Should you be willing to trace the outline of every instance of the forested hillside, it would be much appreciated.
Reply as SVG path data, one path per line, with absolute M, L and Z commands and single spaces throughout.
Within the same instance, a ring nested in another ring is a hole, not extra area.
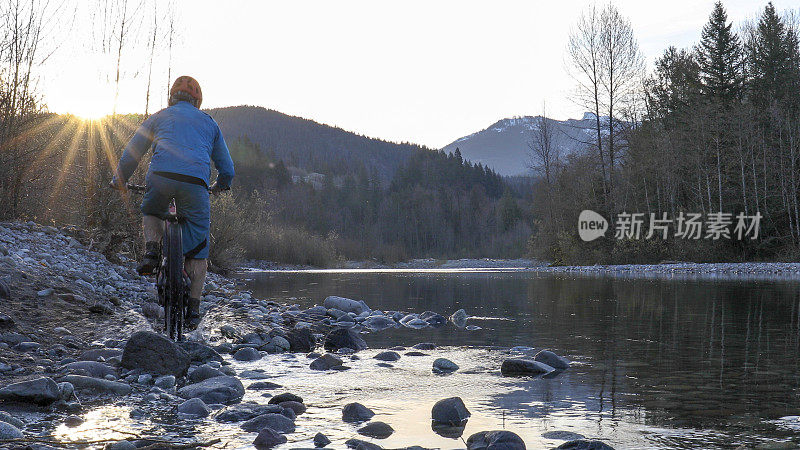
M 738 26 L 729 22 L 723 5 L 717 2 L 702 32 L 702 39 L 695 47 L 684 49 L 669 47 L 655 63 L 655 70 L 645 77 L 644 90 L 634 86 L 609 94 L 604 83 L 599 85 L 603 109 L 614 99 L 618 108 L 609 133 L 596 139 L 587 156 L 550 160 L 549 176 L 543 176 L 537 185 L 537 227 L 530 242 L 532 253 L 565 263 L 626 262 L 683 259 L 702 261 L 769 259 L 795 259 L 800 256 L 800 81 L 800 55 L 796 15 L 779 13 L 769 2 L 756 21 Z M 673 220 L 683 214 L 696 213 L 705 218 L 711 213 L 762 215 L 758 239 L 690 239 L 676 236 L 674 222 L 667 239 L 615 239 L 611 232 L 609 238 L 587 243 L 580 242 L 575 231 L 577 216 L 582 209 L 593 209 L 612 219 L 621 212 L 666 215 Z M 592 16 L 580 22 L 572 41 L 573 59 L 581 63 L 588 40 Z M 635 42 L 629 40 L 617 58 L 626 57 L 633 68 L 637 64 Z M 620 29 L 620 21 L 602 19 L 616 16 L 604 10 L 597 29 Z M 632 118 L 631 126 L 623 126 L 620 118 Z M 606 67 L 600 77 L 610 78 Z
M 387 182 L 402 164 L 406 162 L 413 152 L 423 150 L 421 146 L 410 144 L 399 144 L 363 136 L 307 119 L 288 115 L 261 107 L 253 106 L 237 106 L 206 110 L 219 124 L 224 135 L 229 140 L 246 137 L 262 149 L 274 155 L 288 165 L 299 167 L 309 172 L 330 173 L 344 173 L 350 171 L 363 171 Z

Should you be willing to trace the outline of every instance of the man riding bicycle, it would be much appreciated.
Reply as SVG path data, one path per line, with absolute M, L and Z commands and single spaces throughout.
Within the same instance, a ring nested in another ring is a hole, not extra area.
M 143 230 L 146 252 L 136 271 L 141 275 L 152 274 L 160 264 L 161 252 L 161 239 L 164 229 L 164 222 L 171 200 L 175 199 L 178 216 L 182 218 L 183 251 L 186 271 L 191 281 L 188 326 L 195 329 L 200 320 L 200 299 L 205 281 L 209 248 L 210 211 L 209 192 L 216 194 L 229 188 L 234 174 L 234 165 L 224 139 L 216 122 L 208 115 L 199 110 L 202 100 L 202 92 L 198 82 L 190 76 L 181 76 L 176 79 L 170 91 L 169 106 L 149 117 L 138 129 L 125 148 L 111 183 L 115 189 L 125 190 L 127 181 L 135 170 L 142 157 L 152 145 L 153 154 L 146 177 L 146 191 L 141 205 Z M 212 160 L 219 173 L 216 182 L 209 187 Z

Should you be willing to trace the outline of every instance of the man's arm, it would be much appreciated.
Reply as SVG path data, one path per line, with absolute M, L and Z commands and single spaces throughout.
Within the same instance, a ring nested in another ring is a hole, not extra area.
M 129 141 L 119 161 L 115 175 L 116 180 L 124 185 L 134 172 L 144 154 L 148 151 L 153 142 L 154 136 L 152 130 L 152 123 L 155 116 L 151 116 L 139 127 L 134 135 Z
M 221 132 L 217 126 L 217 133 L 213 145 L 211 157 L 218 171 L 218 176 L 215 183 L 217 188 L 221 190 L 225 190 L 230 188 L 231 182 L 235 174 L 234 169 L 234 165 L 227 146 Z

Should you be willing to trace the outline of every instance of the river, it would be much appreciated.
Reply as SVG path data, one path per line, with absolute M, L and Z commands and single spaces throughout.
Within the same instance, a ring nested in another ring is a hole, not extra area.
M 376 419 L 390 424 L 396 431 L 390 438 L 375 442 L 388 448 L 415 445 L 444 448 L 464 447 L 463 441 L 438 435 L 430 427 L 430 408 L 437 399 L 460 395 L 472 414 L 463 437 L 485 429 L 506 429 L 519 434 L 530 448 L 554 447 L 562 442 L 546 432 L 568 431 L 603 440 L 618 448 L 730 448 L 740 444 L 753 445 L 797 437 L 800 423 L 788 416 L 800 415 L 800 351 L 800 286 L 796 282 L 672 280 L 593 277 L 497 269 L 493 270 L 379 270 L 283 271 L 247 273 L 253 295 L 309 307 L 332 294 L 362 300 L 375 309 L 411 312 L 436 311 L 446 316 L 463 307 L 472 318 L 467 322 L 481 329 L 470 331 L 452 326 L 422 329 L 397 328 L 364 335 L 370 347 L 357 361 L 347 361 L 350 371 L 317 373 L 309 370 L 304 357 L 273 356 L 254 363 L 236 363 L 238 369 L 263 368 L 288 390 L 301 395 L 309 406 L 288 446 L 306 445 L 318 430 L 327 434 L 338 449 L 347 438 L 356 437 L 355 427 L 341 422 L 341 406 L 356 400 L 377 411 Z M 553 379 L 500 377 L 499 366 L 518 346 L 552 350 L 574 361 L 571 368 Z M 440 347 L 421 357 L 404 356 L 391 367 L 378 367 L 371 357 L 380 350 L 399 345 L 408 346 L 421 342 L 434 342 Z M 437 376 L 429 370 L 435 357 L 448 357 L 462 368 L 453 375 Z

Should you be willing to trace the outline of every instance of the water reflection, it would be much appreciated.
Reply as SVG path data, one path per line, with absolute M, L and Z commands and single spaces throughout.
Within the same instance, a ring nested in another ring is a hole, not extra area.
M 431 310 L 447 315 L 462 307 L 475 316 L 511 319 L 469 321 L 484 328 L 473 332 L 449 326 L 441 329 L 391 329 L 365 337 L 373 349 L 426 341 L 458 347 L 507 348 L 518 346 L 549 348 L 578 362 L 573 368 L 550 380 L 497 380 L 504 387 L 474 398 L 489 410 L 501 411 L 506 421 L 524 424 L 526 442 L 547 429 L 550 423 L 575 427 L 588 436 L 605 436 L 625 447 L 719 445 L 793 436 L 791 429 L 774 424 L 773 419 L 800 413 L 798 390 L 800 382 L 800 295 L 797 282 L 715 281 L 608 278 L 493 271 L 448 273 L 278 273 L 248 274 L 255 294 L 308 306 L 320 303 L 328 295 L 340 295 L 364 300 L 374 309 L 416 312 Z M 484 360 L 486 374 L 496 373 L 502 354 Z

